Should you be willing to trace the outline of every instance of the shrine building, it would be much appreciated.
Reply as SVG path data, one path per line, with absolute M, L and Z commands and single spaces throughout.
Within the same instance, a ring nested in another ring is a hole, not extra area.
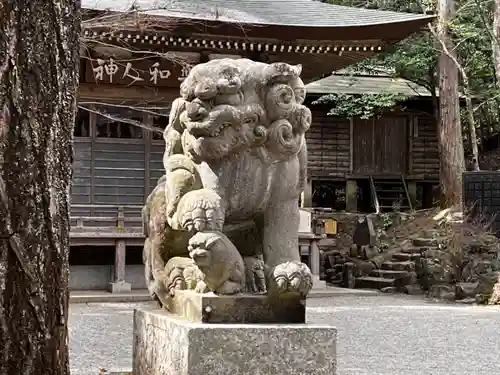
M 145 288 L 141 256 L 143 239 L 140 211 L 147 197 L 163 173 L 162 156 L 165 146 L 161 132 L 167 124 L 170 104 L 179 94 L 179 86 L 193 65 L 224 57 L 243 57 L 267 63 L 283 61 L 292 64 L 302 64 L 302 78 L 306 84 L 329 76 L 334 72 L 381 52 L 387 47 L 426 27 L 432 16 L 343 7 L 312 0 L 259 0 L 245 1 L 231 0 L 133 1 L 111 0 L 82 0 L 82 39 L 77 121 L 75 127 L 73 184 L 71 194 L 71 216 L 70 289 L 106 289 L 109 283 L 124 279 L 134 288 Z M 306 247 L 315 240 L 304 233 L 300 242 Z M 309 152 L 313 155 L 318 152 L 312 142 Z M 305 192 L 304 203 L 312 200 Z M 321 176 L 328 176 L 328 170 L 321 170 Z M 313 116 L 312 134 L 316 126 Z M 345 136 L 350 134 L 347 126 Z

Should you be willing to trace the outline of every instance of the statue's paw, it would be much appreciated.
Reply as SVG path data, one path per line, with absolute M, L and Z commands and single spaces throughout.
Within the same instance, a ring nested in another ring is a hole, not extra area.
M 218 294 L 223 295 L 232 295 L 240 293 L 244 290 L 242 284 L 235 282 L 229 281 L 227 281 L 219 287 L 215 292 Z
M 208 189 L 200 189 L 186 193 L 181 199 L 178 205 L 176 214 L 178 223 L 180 228 L 191 231 L 193 230 L 197 231 L 214 230 L 221 231 L 224 221 L 224 210 L 222 209 L 220 196 L 212 190 Z
M 200 280 L 201 281 L 198 281 L 194 290 L 197 293 L 205 293 L 209 292 L 208 286 L 207 286 L 205 282 Z
M 305 297 L 309 292 L 313 285 L 313 281 L 312 274 L 308 266 L 303 263 L 296 261 L 281 263 L 275 267 L 270 275 L 269 290 L 272 294 L 276 293 L 281 295 L 286 294 L 298 294 Z

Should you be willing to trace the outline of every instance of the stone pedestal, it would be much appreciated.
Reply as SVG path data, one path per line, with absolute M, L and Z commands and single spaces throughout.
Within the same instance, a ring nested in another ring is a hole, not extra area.
M 336 328 L 329 326 L 323 326 L 299 324 L 206 324 L 189 322 L 160 309 L 141 309 L 134 312 L 133 375 L 307 375 L 336 375 Z
M 271 298 L 267 295 L 244 294 L 236 295 L 216 295 L 213 293 L 200 294 L 190 290 L 180 290 L 176 292 L 175 296 L 166 307 L 168 311 L 181 318 L 197 323 L 294 323 L 305 323 L 306 314 L 305 299 L 297 296 L 291 296 L 281 299 Z

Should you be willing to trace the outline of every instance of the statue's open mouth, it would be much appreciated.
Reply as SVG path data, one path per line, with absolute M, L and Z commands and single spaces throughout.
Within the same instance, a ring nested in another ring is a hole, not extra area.
M 230 127 L 236 126 L 241 123 L 242 114 L 235 107 L 227 105 L 221 105 L 211 109 L 211 110 L 207 117 L 199 121 L 196 121 L 188 117 L 185 111 L 181 116 L 181 120 L 188 131 L 194 138 L 209 137 L 217 137 L 226 129 Z
M 198 266 L 209 266 L 210 264 L 210 255 L 209 251 L 203 249 L 197 248 L 190 253 L 190 255 L 195 261 Z
M 196 138 L 207 137 L 216 137 L 220 135 L 224 130 L 232 126 L 230 122 L 217 123 L 219 122 L 209 120 L 202 122 L 192 122 L 190 121 L 185 123 L 185 125 L 190 134 Z

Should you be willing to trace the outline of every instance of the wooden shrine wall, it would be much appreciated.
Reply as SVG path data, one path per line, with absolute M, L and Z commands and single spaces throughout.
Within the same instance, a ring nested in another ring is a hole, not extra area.
M 152 190 L 163 173 L 163 165 L 162 160 L 164 148 L 164 142 L 161 135 L 155 135 L 129 124 L 117 123 L 96 114 L 80 110 L 77 124 L 75 128 L 73 178 L 73 183 L 71 193 L 72 215 L 89 216 L 105 216 L 111 213 L 116 214 L 116 208 L 107 209 L 103 207 L 97 210 L 89 208 L 96 205 L 129 206 L 138 206 L 132 216 L 137 216 L 148 195 Z M 165 116 L 143 121 L 149 121 L 159 127 L 165 127 L 167 120 Z
M 308 177 L 313 180 L 343 180 L 347 178 L 365 178 L 371 175 L 400 175 L 425 180 L 437 180 L 439 173 L 439 157 L 437 145 L 437 124 L 433 117 L 425 114 L 415 113 L 391 113 L 367 120 L 362 120 L 358 118 L 352 120 L 331 116 L 327 116 L 328 108 L 311 106 L 313 118 L 311 127 L 306 134 L 308 150 Z
M 439 157 L 437 133 L 437 125 L 434 117 L 427 115 L 422 115 L 413 117 L 413 131 L 411 157 L 411 170 L 413 174 L 419 175 L 423 175 L 428 179 L 433 179 L 437 180 L 439 177 Z
M 307 145 L 308 149 L 308 174 L 310 178 L 323 178 L 327 179 L 334 178 L 342 178 L 349 173 L 350 167 L 350 121 L 346 119 L 329 116 L 326 115 L 327 111 L 323 110 L 316 110 L 311 107 L 312 113 L 312 125 L 306 134 Z

